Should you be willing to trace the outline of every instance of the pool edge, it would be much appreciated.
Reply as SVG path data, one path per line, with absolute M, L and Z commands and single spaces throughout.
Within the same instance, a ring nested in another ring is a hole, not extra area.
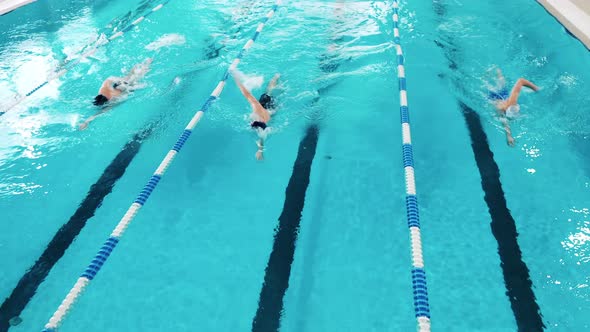
M 590 50 L 590 24 L 584 22 L 590 22 L 590 5 L 586 8 L 581 8 L 573 2 L 568 0 L 562 1 L 558 3 L 554 0 L 536 0 L 542 6 L 564 26 L 568 30 Z M 581 13 L 579 14 L 573 13 L 577 9 Z M 587 17 L 587 20 L 582 19 Z
M 21 7 L 29 4 L 36 1 L 37 0 L 18 0 L 14 1 L 8 1 L 5 3 L 0 5 L 0 16 L 7 14 Z

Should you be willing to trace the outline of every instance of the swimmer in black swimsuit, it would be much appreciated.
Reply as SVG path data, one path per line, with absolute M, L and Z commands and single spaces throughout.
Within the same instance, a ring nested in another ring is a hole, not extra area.
M 148 58 L 141 63 L 134 66 L 128 74 L 128 75 L 122 78 L 116 77 L 109 77 L 103 82 L 97 96 L 94 98 L 93 105 L 102 107 L 100 111 L 83 122 L 79 125 L 79 129 L 82 130 L 86 129 L 89 124 L 100 115 L 108 111 L 112 108 L 114 101 L 126 94 L 133 91 L 136 87 L 137 83 L 146 75 L 154 58 Z
M 267 124 L 270 121 L 271 117 L 275 112 L 275 107 L 274 100 L 271 94 L 277 84 L 280 75 L 276 74 L 269 83 L 265 93 L 261 95 L 260 99 L 258 101 L 245 86 L 234 76 L 234 80 L 242 93 L 246 97 L 252 108 L 252 112 L 250 116 L 252 120 L 251 127 L 257 132 L 259 139 L 257 142 L 258 149 L 256 153 L 256 160 L 263 160 L 264 141 L 269 131 Z

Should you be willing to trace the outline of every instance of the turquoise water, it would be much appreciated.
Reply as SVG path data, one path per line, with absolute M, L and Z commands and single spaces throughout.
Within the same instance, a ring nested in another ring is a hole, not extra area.
M 247 123 L 248 105 L 230 80 L 219 101 L 211 107 L 111 257 L 66 318 L 60 331 L 159 331 L 166 330 L 243 331 L 251 328 L 278 219 L 300 140 L 309 122 L 321 127 L 281 322 L 281 331 L 410 331 L 415 329 L 410 272 L 410 254 L 404 204 L 395 55 L 389 3 L 361 1 L 285 1 L 239 66 L 247 77 L 268 80 L 277 72 L 282 73 L 277 113 L 271 124 L 274 131 L 267 143 L 264 162 L 255 162 L 256 144 Z M 516 331 L 516 323 L 506 293 L 496 241 L 490 231 L 490 217 L 458 99 L 478 112 L 499 168 L 506 200 L 519 232 L 518 239 L 547 331 L 590 330 L 589 259 L 590 221 L 588 199 L 590 190 L 588 97 L 590 60 L 589 53 L 534 1 L 442 1 L 402 4 L 402 28 L 424 249 L 434 331 Z M 154 129 L 120 179 L 21 313 L 22 323 L 9 331 L 40 331 L 212 89 L 274 2 L 269 1 L 185 2 L 174 0 L 134 28 L 0 118 L 0 258 L 0 298 L 5 298 L 41 254 L 57 230 L 68 221 L 107 166 L 134 134 L 150 125 Z M 45 79 L 44 72 L 112 28 L 124 26 L 159 2 L 39 1 L 0 18 L 0 96 L 4 101 L 16 92 L 26 93 Z M 97 111 L 90 103 L 104 77 L 120 74 L 155 53 L 144 47 L 167 33 L 185 36 L 185 44 L 161 48 L 141 90 L 80 132 L 76 124 Z M 510 148 L 481 87 L 494 64 L 501 67 L 510 80 L 525 76 L 543 88 L 538 94 L 522 93 L 522 116 L 511 124 L 518 146 Z M 322 55 L 333 56 L 341 65 L 328 73 L 320 69 Z M 215 59 L 206 58 L 211 46 L 225 46 Z M 317 103 L 313 103 L 318 89 L 326 87 Z M 257 96 L 265 90 L 263 85 L 252 92 Z

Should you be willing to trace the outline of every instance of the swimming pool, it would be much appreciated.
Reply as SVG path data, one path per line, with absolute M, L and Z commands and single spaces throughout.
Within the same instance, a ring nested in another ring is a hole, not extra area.
M 256 147 L 246 119 L 249 107 L 230 79 L 220 99 L 214 102 L 112 255 L 64 321 L 59 331 L 143 330 L 265 331 L 253 325 L 279 219 L 303 207 L 281 320 L 281 331 L 415 331 L 400 138 L 398 85 L 390 3 L 357 1 L 284 1 L 239 66 L 255 86 L 281 72 L 279 108 L 262 163 L 254 161 Z M 545 328 L 554 332 L 590 329 L 588 284 L 589 194 L 590 182 L 588 116 L 589 53 L 534 1 L 480 1 L 476 3 L 449 0 L 419 3 L 402 2 L 400 31 L 404 52 L 424 250 L 434 331 L 534 331 L 538 322 L 531 307 L 537 304 Z M 22 322 L 9 331 L 41 330 L 197 110 L 201 106 L 275 1 L 197 2 L 171 1 L 143 22 L 0 117 L 0 208 L 4 232 L 0 232 L 0 297 L 7 298 L 47 247 L 59 228 L 71 221 L 86 224 L 20 312 Z M 0 19 L 1 97 L 5 100 L 16 92 L 25 93 L 45 79 L 43 72 L 113 28 L 120 29 L 160 2 L 45 1 L 26 6 Z M 167 34 L 184 35 L 185 44 L 161 47 L 142 90 L 80 132 L 75 125 L 96 111 L 90 103 L 103 79 L 156 54 L 144 47 Z M 522 93 L 522 116 L 511 124 L 518 146 L 509 148 L 492 109 L 484 97 L 483 79 L 495 64 L 513 81 L 523 75 L 543 88 L 539 94 Z M 505 281 L 504 273 L 518 271 L 513 248 L 500 254 L 497 248 L 512 241 L 503 225 L 512 218 L 518 232 L 518 246 L 532 285 L 514 278 Z M 288 195 L 296 161 L 311 162 L 308 188 Z M 510 300 L 506 293 L 510 286 L 519 294 L 533 291 L 533 301 Z M 306 149 L 318 136 L 314 155 Z M 501 228 L 494 237 L 490 223 Z M 262 94 L 264 85 L 253 91 Z

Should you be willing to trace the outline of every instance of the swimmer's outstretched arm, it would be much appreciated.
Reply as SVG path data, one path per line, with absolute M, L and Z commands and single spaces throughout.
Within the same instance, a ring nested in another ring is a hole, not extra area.
M 506 133 L 507 144 L 510 146 L 514 146 L 515 142 L 515 141 L 511 134 L 511 130 L 508 123 L 507 119 L 503 119 L 507 121 L 504 122 L 504 129 Z
M 253 106 L 257 104 L 260 105 L 260 103 L 258 101 L 239 80 L 239 79 L 235 77 L 236 76 L 232 74 L 232 78 L 233 77 L 236 84 L 244 96 L 245 96 L 249 103 L 253 105 Z
M 251 105 L 254 113 L 256 113 L 264 122 L 268 122 L 270 119 L 270 114 L 239 80 L 239 79 L 233 76 L 234 80 L 242 93 L 246 98 Z
M 79 125 L 79 130 L 83 130 L 87 128 L 87 126 L 99 116 L 102 114 L 107 112 L 111 110 L 112 108 L 112 106 L 108 106 L 104 108 L 101 111 L 90 117 L 84 122 L 83 123 Z

